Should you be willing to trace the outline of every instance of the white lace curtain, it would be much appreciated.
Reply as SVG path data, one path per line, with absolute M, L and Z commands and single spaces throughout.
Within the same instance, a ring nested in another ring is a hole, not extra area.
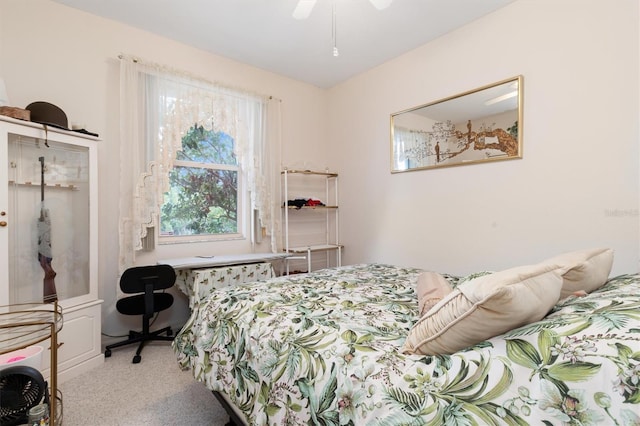
M 146 63 L 133 57 L 120 55 L 120 171 L 119 264 L 120 272 L 134 264 L 136 251 L 142 250 L 142 241 L 150 228 L 157 227 L 164 194 L 169 188 L 168 174 L 172 167 L 177 151 L 181 149 L 182 137 L 189 128 L 197 124 L 208 130 L 225 132 L 234 138 L 237 157 L 250 194 L 251 207 L 258 212 L 259 224 L 270 237 L 271 250 L 275 252 L 279 225 L 280 113 L 280 101 L 263 96 L 201 80 L 157 64 Z

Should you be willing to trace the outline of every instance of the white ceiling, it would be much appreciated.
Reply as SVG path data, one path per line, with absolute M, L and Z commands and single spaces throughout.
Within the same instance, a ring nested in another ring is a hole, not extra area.
M 396 0 L 386 9 L 377 11 L 368 0 L 336 0 L 336 31 L 339 56 L 333 57 L 332 24 L 332 0 L 318 0 L 310 16 L 304 20 L 296 20 L 291 16 L 298 0 L 53 0 L 59 3 L 152 32 L 200 49 L 323 88 L 328 88 L 340 83 L 359 73 L 381 64 L 506 5 L 515 0 Z M 139 55 L 144 52 L 125 52 Z

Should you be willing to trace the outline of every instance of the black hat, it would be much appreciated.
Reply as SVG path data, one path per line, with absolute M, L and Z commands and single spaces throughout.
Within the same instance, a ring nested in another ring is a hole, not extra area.
M 56 106 L 48 102 L 38 101 L 30 104 L 25 108 L 30 111 L 30 117 L 31 121 L 56 127 L 65 130 L 69 130 L 67 117 L 63 110 Z

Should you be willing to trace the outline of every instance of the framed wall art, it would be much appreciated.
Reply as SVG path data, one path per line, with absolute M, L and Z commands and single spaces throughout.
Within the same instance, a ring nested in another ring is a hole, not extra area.
M 391 173 L 479 163 L 483 162 L 522 158 L 523 76 L 517 76 L 443 99 L 391 114 Z

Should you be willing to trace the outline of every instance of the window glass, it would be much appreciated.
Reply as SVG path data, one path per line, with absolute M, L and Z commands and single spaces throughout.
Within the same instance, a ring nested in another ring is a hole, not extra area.
M 234 150 L 234 139 L 227 134 L 208 130 L 200 126 L 193 126 L 182 139 L 182 151 L 178 152 L 174 167 L 169 175 L 170 191 L 165 193 L 160 222 L 160 236 L 169 239 L 173 237 L 198 237 L 208 239 L 219 237 L 228 237 L 239 232 L 240 226 L 239 169 Z

